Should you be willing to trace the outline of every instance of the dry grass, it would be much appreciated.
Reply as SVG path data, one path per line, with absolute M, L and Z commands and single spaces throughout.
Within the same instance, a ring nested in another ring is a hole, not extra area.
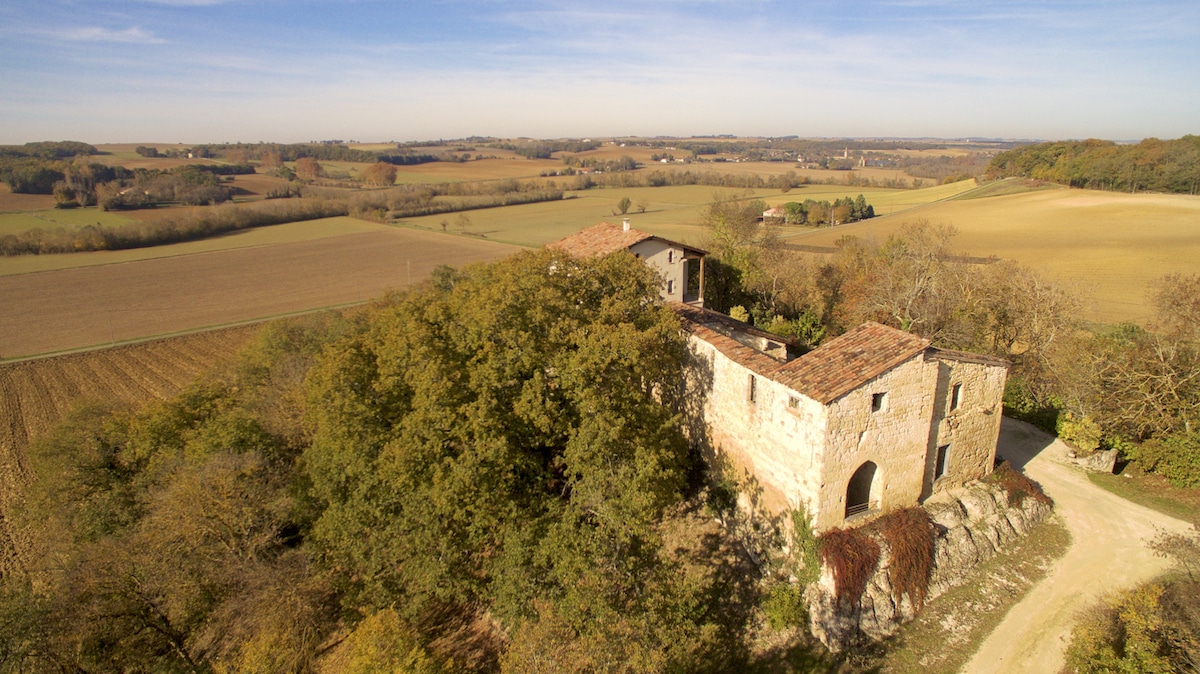
M 965 583 L 932 600 L 912 623 L 903 626 L 898 634 L 881 646 L 880 651 L 863 664 L 862 670 L 892 674 L 953 674 L 960 671 L 983 642 L 1000 623 L 1010 609 L 1020 601 L 1037 582 L 1044 578 L 1055 560 L 1064 555 L 1072 540 L 1069 531 L 1059 520 L 1053 518 L 1040 525 L 1010 548 L 976 568 Z
M 0 356 L 11 358 L 151 337 L 366 301 L 387 290 L 425 279 L 438 264 L 459 265 L 500 258 L 518 249 L 481 240 L 387 228 L 338 236 L 140 260 L 131 262 L 0 277 L 0 297 L 5 297 L 5 310 L 0 315 Z
M 1013 469 L 1008 462 L 1004 461 L 1000 463 L 986 480 L 1001 485 L 1005 489 L 1009 506 L 1019 506 L 1027 498 L 1032 498 L 1048 505 L 1053 505 L 1053 500 L 1047 496 L 1039 485 L 1023 473 Z
M 1152 314 L 1146 295 L 1151 283 L 1170 271 L 1186 274 L 1200 273 L 1200 197 L 1184 195 L 1132 194 L 1069 189 L 1057 189 L 975 199 L 940 201 L 895 215 L 847 225 L 840 228 L 803 233 L 789 240 L 793 243 L 828 246 L 845 234 L 881 240 L 897 232 L 902 224 L 923 218 L 935 223 L 952 223 L 960 231 L 953 244 L 959 251 L 972 255 L 1008 258 L 1042 272 L 1054 279 L 1075 287 L 1089 300 L 1085 317 L 1099 322 L 1146 321 Z

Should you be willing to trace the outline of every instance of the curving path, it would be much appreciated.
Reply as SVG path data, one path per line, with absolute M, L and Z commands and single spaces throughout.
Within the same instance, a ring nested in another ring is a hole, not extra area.
M 1067 552 L 1021 602 L 1015 605 L 966 666 L 963 674 L 1006 673 L 1058 673 L 1064 665 L 1063 655 L 1076 615 L 1110 591 L 1127 588 L 1149 580 L 1166 570 L 1170 562 L 1154 555 L 1144 544 L 1160 530 L 1185 532 L 1191 525 L 1123 499 L 1092 484 L 1082 470 L 1068 463 L 1066 456 L 1068 448 L 1054 437 L 1020 421 L 1003 418 L 997 453 L 1039 483 L 1055 501 L 1055 508 L 1074 538 Z

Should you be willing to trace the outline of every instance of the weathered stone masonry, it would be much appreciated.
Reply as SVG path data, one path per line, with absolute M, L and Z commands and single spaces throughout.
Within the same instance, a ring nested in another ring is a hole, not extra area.
M 803 506 L 817 532 L 892 508 L 916 505 L 933 494 L 980 478 L 992 471 L 1007 367 L 1003 361 L 931 347 L 928 341 L 879 324 L 867 323 L 798 358 L 788 358 L 782 341 L 717 313 L 679 305 L 675 307 L 688 329 L 693 359 L 693 388 L 705 395 L 703 413 L 710 447 L 726 461 L 752 475 L 762 490 L 761 504 L 772 511 Z

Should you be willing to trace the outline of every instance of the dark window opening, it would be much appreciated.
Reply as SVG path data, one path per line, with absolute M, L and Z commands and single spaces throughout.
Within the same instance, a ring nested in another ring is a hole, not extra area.
M 962 383 L 957 383 L 952 386 L 950 405 L 950 410 L 953 411 L 959 408 L 961 401 Z
M 938 446 L 937 451 L 934 478 L 935 480 L 939 479 L 945 475 L 947 470 L 948 455 L 950 447 L 950 444 Z
M 748 393 L 747 395 L 749 402 L 754 403 L 757 401 L 757 391 L 756 378 L 752 373 L 748 380 Z
M 872 411 L 877 412 L 883 410 L 886 402 L 886 395 L 885 391 L 880 393 L 876 393 L 872 395 Z

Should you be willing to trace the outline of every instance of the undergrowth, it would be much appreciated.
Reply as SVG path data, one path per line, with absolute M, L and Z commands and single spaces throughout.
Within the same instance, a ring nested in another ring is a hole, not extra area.
M 990 482 L 1001 485 L 1006 491 L 1009 504 L 1013 506 L 1020 506 L 1028 496 L 1048 505 L 1053 505 L 1053 500 L 1043 492 L 1040 486 L 1025 475 L 1013 469 L 1009 463 L 1005 461 L 1000 463 L 995 469 L 992 474 L 985 479 Z

